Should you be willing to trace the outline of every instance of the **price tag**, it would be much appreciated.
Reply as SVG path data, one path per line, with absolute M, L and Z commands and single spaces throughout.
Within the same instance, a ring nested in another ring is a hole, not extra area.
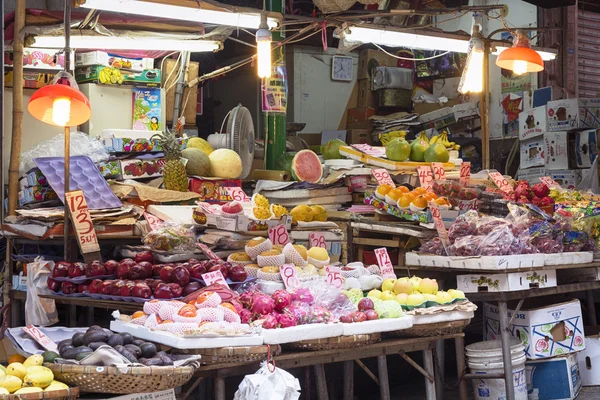
M 27 334 L 33 338 L 36 342 L 49 351 L 58 352 L 57 344 L 52 341 L 49 337 L 42 332 L 36 327 L 32 325 L 27 326 L 22 328 Z
M 385 156 L 385 147 L 374 147 L 367 144 L 353 144 L 352 147 L 368 155 L 375 157 L 380 157 Z
M 312 247 L 319 247 L 326 248 L 326 243 L 324 235 L 322 232 L 311 232 L 309 235 L 309 248 Z
M 540 182 L 544 184 L 550 189 L 559 189 L 560 187 L 560 185 L 550 177 L 548 176 L 544 176 L 546 177 L 541 177 L 539 178 Z
M 506 193 L 512 193 L 514 190 L 506 178 L 503 177 L 503 175 L 497 172 L 489 172 L 489 176 L 497 187 L 501 190 Z
M 200 209 L 207 214 L 217 214 L 216 210 L 215 210 L 211 204 L 204 202 L 198 202 L 197 204 Z
M 243 190 L 239 187 L 226 187 L 224 188 L 229 196 L 235 201 L 242 203 L 247 203 L 251 202 L 251 201 Z
M 285 245 L 290 242 L 289 235 L 285 226 L 283 225 L 278 225 L 268 229 L 268 235 L 271 242 L 275 245 Z
M 94 253 L 100 251 L 96 234 L 86 201 L 82 190 L 76 190 L 65 194 L 71 217 L 76 233 L 80 249 L 82 253 Z
M 374 178 L 375 178 L 379 185 L 389 185 L 395 188 L 395 184 L 391 177 L 386 169 L 372 169 L 371 172 Z
M 196 243 L 197 247 L 209 258 L 213 260 L 220 260 L 222 261 L 220 257 L 215 254 L 208 246 L 202 243 Z
M 229 287 L 225 279 L 220 270 L 215 271 L 202 274 L 201 275 L 201 276 L 204 281 L 206 286 L 209 286 L 213 284 L 220 284 L 226 286 L 228 289 Z
M 439 207 L 434 203 L 430 201 L 429 206 L 434 224 L 435 227 L 439 235 L 441 240 L 445 243 L 447 241 L 448 235 L 447 231 L 444 224 Z
M 433 171 L 433 176 L 436 181 L 445 179 L 445 171 L 443 167 L 443 164 L 438 162 L 432 162 L 431 164 L 431 168 Z
M 376 256 L 377 262 L 379 266 L 381 271 L 381 275 L 384 279 L 389 278 L 396 278 L 391 261 L 386 248 L 379 248 L 374 250 Z
M 430 167 L 424 166 L 419 166 L 417 167 L 418 175 L 419 179 L 421 187 L 422 187 L 429 191 L 432 188 L 433 184 L 433 173 Z
M 295 266 L 292 264 L 285 264 L 280 267 L 280 274 L 283 280 L 286 289 L 291 289 L 299 287 L 299 280 L 296 274 L 297 272 Z
M 341 271 L 339 267 L 333 266 L 326 266 L 325 269 L 327 274 L 326 279 L 327 284 L 331 285 L 332 286 L 337 289 L 341 289 L 343 286 L 343 279 L 341 275 Z
M 462 186 L 464 186 L 468 185 L 470 179 L 471 163 L 469 162 L 462 162 L 461 164 L 459 181 Z
M 145 219 L 148 223 L 151 230 L 151 231 L 158 230 L 161 226 L 163 222 L 161 219 L 153 215 L 146 212 L 144 212 L 144 217 Z
M 474 210 L 478 210 L 478 201 L 479 200 L 476 199 L 472 200 L 459 200 L 459 205 L 458 203 L 459 209 L 459 213 L 462 214 L 466 213 L 467 211 Z

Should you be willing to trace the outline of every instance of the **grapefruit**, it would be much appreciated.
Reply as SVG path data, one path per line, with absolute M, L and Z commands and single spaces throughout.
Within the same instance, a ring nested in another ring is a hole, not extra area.
M 345 158 L 340 155 L 339 148 L 342 146 L 348 146 L 345 142 L 339 139 L 334 139 L 327 142 L 325 146 L 323 146 L 322 153 L 324 160 L 335 159 L 340 159 Z
M 446 163 L 449 159 L 449 155 L 448 151 L 444 145 L 438 142 L 436 142 L 428 147 L 424 154 L 424 162 L 437 162 Z
M 410 161 L 424 162 L 424 154 L 428 147 L 429 147 L 429 143 L 423 131 L 416 139 L 411 142 L 410 147 L 411 151 L 410 152 Z
M 389 160 L 394 161 L 401 162 L 407 160 L 409 156 L 411 151 L 410 146 L 408 142 L 402 138 L 394 138 L 386 147 L 386 156 Z
M 294 157 L 291 164 L 292 176 L 297 180 L 312 183 L 318 183 L 322 176 L 322 166 L 317 154 L 310 150 L 300 150 Z

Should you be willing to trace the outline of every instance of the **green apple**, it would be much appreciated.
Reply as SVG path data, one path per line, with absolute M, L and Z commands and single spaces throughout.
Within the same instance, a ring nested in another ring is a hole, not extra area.
M 368 292 L 367 297 L 378 298 L 376 299 L 381 299 L 382 293 L 381 291 L 377 289 L 374 289 Z
M 434 279 L 424 278 L 419 282 L 418 291 L 424 294 L 426 294 L 426 293 L 435 295 L 438 291 L 438 284 L 436 280 Z
M 452 300 L 453 299 L 451 294 L 447 292 L 443 291 L 438 291 L 437 295 L 436 293 L 437 301 L 441 304 L 443 304 L 451 302 Z
M 395 300 L 400 304 L 402 305 L 406 305 L 407 303 L 408 294 L 404 293 L 401 293 L 395 296 Z
M 382 284 L 381 290 L 385 292 L 386 291 L 392 291 L 396 282 L 396 279 L 390 278 L 388 278 L 384 280 Z
M 435 295 L 428 293 L 424 293 L 423 296 L 427 302 L 428 301 L 438 302 L 436 295 Z
M 414 288 L 411 282 L 407 279 L 405 280 L 397 280 L 395 284 L 394 283 L 393 291 L 397 294 L 403 293 L 410 294 L 414 292 Z
M 416 291 L 417 289 L 418 291 L 419 283 L 421 280 L 421 278 L 416 276 L 414 276 L 409 279 L 409 280 L 412 284 Z
M 449 289 L 448 292 L 452 298 L 453 299 L 465 299 L 466 297 L 463 291 L 455 289 Z
M 395 293 L 389 290 L 385 290 L 382 292 L 381 299 L 384 300 L 394 300 L 395 298 Z
M 406 304 L 409 306 L 417 306 L 422 304 L 426 301 L 424 296 L 422 294 L 418 293 L 415 293 L 408 295 Z

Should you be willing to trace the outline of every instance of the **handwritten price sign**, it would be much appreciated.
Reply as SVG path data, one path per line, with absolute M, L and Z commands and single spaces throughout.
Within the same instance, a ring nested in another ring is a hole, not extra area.
M 463 186 L 469 185 L 468 184 L 470 179 L 471 163 L 469 162 L 463 162 L 461 163 L 459 183 Z
M 444 180 L 445 178 L 445 171 L 443 167 L 443 164 L 438 162 L 432 162 L 431 164 L 431 168 L 433 171 L 433 176 L 436 181 L 439 180 Z
M 213 284 L 219 284 L 223 285 L 228 288 L 230 288 L 229 287 L 225 279 L 220 270 L 217 271 L 209 272 L 201 275 L 203 280 L 204 280 L 206 286 L 209 286 Z
M 434 178 L 433 175 L 431 168 L 426 166 L 418 166 L 417 168 L 420 185 L 424 188 L 428 190 L 432 188 Z
M 275 245 L 285 245 L 290 242 L 289 235 L 285 226 L 283 225 L 278 225 L 268 229 L 268 235 L 271 242 Z
M 546 177 L 541 177 L 539 178 L 540 182 L 547 186 L 550 189 L 556 189 L 560 188 L 560 185 L 550 177 L 548 176 L 544 176 Z
M 42 332 L 36 327 L 32 325 L 28 325 L 28 326 L 21 328 L 39 344 L 47 350 L 56 352 L 58 351 L 57 344 L 52 341 L 49 337 Z
M 506 193 L 511 193 L 515 190 L 513 188 L 508 181 L 503 175 L 498 172 L 493 171 L 495 172 L 489 172 L 489 176 L 497 187 L 501 190 Z
M 388 278 L 396 278 L 391 261 L 386 248 L 379 248 L 374 250 L 376 256 L 377 262 L 380 268 L 382 277 L 385 279 Z
M 395 187 L 395 184 L 391 177 L 386 169 L 372 169 L 371 172 L 374 178 L 375 178 L 379 185 L 388 185 L 394 187 Z
M 434 203 L 430 201 L 429 206 L 434 224 L 435 227 L 439 235 L 441 240 L 444 241 L 448 239 L 448 234 L 443 221 L 439 207 Z
M 466 211 L 474 210 L 478 210 L 478 203 L 477 199 L 473 199 L 475 200 L 459 200 L 459 205 L 458 203 L 459 209 L 459 213 L 462 214 L 468 212 Z
M 327 274 L 326 279 L 327 284 L 331 285 L 332 286 L 337 289 L 341 289 L 343 286 L 343 279 L 341 275 L 341 271 L 339 267 L 333 266 L 326 266 L 325 269 Z
M 86 201 L 82 190 L 77 190 L 65 194 L 71 217 L 77 236 L 80 249 L 82 253 L 92 253 L 100 251 L 96 234 Z
M 250 202 L 251 201 L 243 190 L 239 187 L 225 187 L 225 189 L 228 195 L 235 201 L 242 203 Z
M 325 238 L 323 233 L 319 232 L 311 232 L 309 235 L 309 247 L 319 247 L 326 248 L 326 243 Z
M 202 243 L 197 243 L 197 247 L 208 257 L 213 260 L 220 260 L 222 261 L 220 257 L 215 254 L 208 246 Z
M 385 147 L 374 147 L 367 144 L 353 144 L 352 147 L 368 155 L 376 157 L 380 157 L 385 155 Z
M 283 280 L 286 289 L 291 289 L 299 287 L 299 280 L 296 274 L 296 267 L 292 264 L 285 264 L 280 267 L 280 274 Z
M 163 222 L 161 219 L 153 215 L 146 212 L 144 212 L 144 217 L 148 224 L 151 230 L 151 231 L 158 230 Z

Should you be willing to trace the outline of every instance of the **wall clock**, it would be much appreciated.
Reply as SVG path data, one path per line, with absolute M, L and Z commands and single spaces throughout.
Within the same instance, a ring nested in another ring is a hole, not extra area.
M 339 81 L 352 81 L 353 71 L 353 58 L 345 56 L 334 56 L 332 59 L 332 67 L 331 76 L 332 80 Z

